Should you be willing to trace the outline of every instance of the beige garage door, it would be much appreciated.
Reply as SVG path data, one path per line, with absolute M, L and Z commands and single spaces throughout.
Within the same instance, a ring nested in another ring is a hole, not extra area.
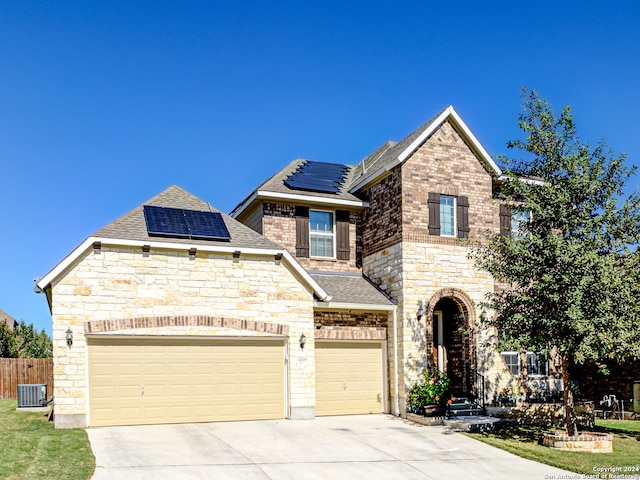
M 148 339 L 118 339 L 105 337 L 89 339 L 89 405 L 91 426 L 146 424 L 283 418 L 285 410 L 284 340 L 210 339 L 170 339 L 166 338 Z
M 383 356 L 381 343 L 355 342 L 334 342 L 317 340 L 316 345 L 316 415 L 366 414 L 371 413 L 381 413 L 384 407 L 383 398 Z

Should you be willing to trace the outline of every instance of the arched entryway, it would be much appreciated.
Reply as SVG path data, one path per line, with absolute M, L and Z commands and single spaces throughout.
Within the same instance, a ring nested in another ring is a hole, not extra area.
M 427 331 L 427 343 L 432 345 L 432 365 L 447 374 L 451 380 L 455 395 L 476 396 L 476 375 L 475 344 L 470 327 L 473 323 L 475 312 L 472 307 L 473 303 L 465 293 L 456 289 L 443 289 L 430 299 L 430 313 Z

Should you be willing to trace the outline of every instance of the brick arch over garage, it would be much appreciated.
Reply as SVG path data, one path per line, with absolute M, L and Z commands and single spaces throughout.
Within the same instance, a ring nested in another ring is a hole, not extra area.
M 172 327 L 205 327 L 224 328 L 285 336 L 289 336 L 289 326 L 276 323 L 233 318 L 218 317 L 205 315 L 191 315 L 187 316 L 164 316 L 127 318 L 108 320 L 99 320 L 84 322 L 84 334 L 114 332 L 118 332 L 136 329 Z

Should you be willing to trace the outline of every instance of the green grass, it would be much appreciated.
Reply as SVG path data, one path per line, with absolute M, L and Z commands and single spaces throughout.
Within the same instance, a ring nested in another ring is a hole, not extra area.
M 82 429 L 55 429 L 53 423 L 48 421 L 43 413 L 16 411 L 17 401 L 0 399 L 0 477 L 9 480 L 38 480 L 49 479 L 84 480 L 92 477 L 95 467 L 95 462 L 86 431 Z
M 471 437 L 519 456 L 573 472 L 586 475 L 598 475 L 596 468 L 617 467 L 640 467 L 640 422 L 628 421 L 623 422 L 609 421 L 605 422 L 597 419 L 595 431 L 614 433 L 613 453 L 570 452 L 552 449 L 541 444 L 543 433 L 562 430 L 558 429 L 512 424 L 504 424 L 500 430 L 494 432 L 466 434 Z M 623 429 L 613 429 L 608 426 L 609 422 L 626 427 Z M 630 475 L 640 473 L 635 471 L 626 473 Z M 627 422 L 632 425 L 626 426 Z
M 629 432 L 640 432 L 640 420 L 608 420 L 596 419 L 596 425 L 613 431 L 621 430 Z

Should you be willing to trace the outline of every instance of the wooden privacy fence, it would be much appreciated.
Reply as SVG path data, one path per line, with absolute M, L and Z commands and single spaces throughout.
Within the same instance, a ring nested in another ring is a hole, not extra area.
M 17 399 L 17 394 L 18 384 L 47 384 L 47 399 L 51 398 L 53 394 L 53 358 L 35 359 L 11 358 L 0 358 L 0 398 L 7 399 Z

